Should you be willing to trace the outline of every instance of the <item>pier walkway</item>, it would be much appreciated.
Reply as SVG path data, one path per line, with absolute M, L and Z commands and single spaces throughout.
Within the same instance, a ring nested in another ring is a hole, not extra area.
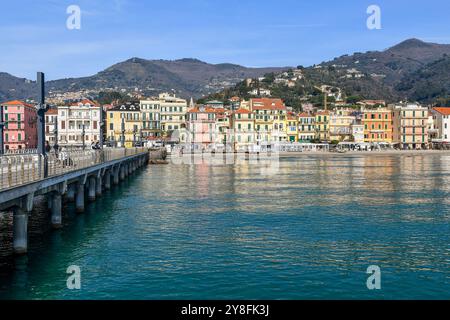
M 51 213 L 51 220 L 53 228 L 62 228 L 62 198 L 66 197 L 68 201 L 75 201 L 77 212 L 82 213 L 85 208 L 85 192 L 89 201 L 95 201 L 96 197 L 101 196 L 104 190 L 110 189 L 113 185 L 117 185 L 129 175 L 148 163 L 149 153 L 147 148 L 106 148 L 101 150 L 82 150 L 51 153 L 45 156 L 36 154 L 17 154 L 0 156 L 0 211 L 13 211 L 13 244 L 15 253 L 22 254 L 27 252 L 28 244 L 28 217 L 33 208 L 34 197 L 43 195 L 47 196 L 49 209 Z

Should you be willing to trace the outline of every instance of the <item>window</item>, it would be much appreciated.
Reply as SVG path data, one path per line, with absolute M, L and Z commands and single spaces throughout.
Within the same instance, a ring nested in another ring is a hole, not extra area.
M 112 123 L 110 123 L 110 130 L 114 130 L 114 124 Z

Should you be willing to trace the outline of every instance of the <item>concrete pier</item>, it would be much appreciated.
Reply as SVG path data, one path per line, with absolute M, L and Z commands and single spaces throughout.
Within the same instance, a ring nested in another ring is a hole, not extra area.
M 119 166 L 115 166 L 113 170 L 114 172 L 114 177 L 113 181 L 114 185 L 118 185 L 120 180 L 119 177 L 120 179 L 120 168 Z
M 62 228 L 63 195 L 69 201 L 75 201 L 76 212 L 81 213 L 85 212 L 85 193 L 88 193 L 88 200 L 93 201 L 103 194 L 103 187 L 107 190 L 111 189 L 111 183 L 117 185 L 140 166 L 148 163 L 149 154 L 145 148 L 136 148 L 131 150 L 119 149 L 107 149 L 97 152 L 94 162 L 84 163 L 87 155 L 92 156 L 94 151 L 74 151 L 70 158 L 74 159 L 81 155 L 80 162 L 61 163 L 57 162 L 51 164 L 60 167 L 56 170 L 52 170 L 51 177 L 44 174 L 29 176 L 22 174 L 19 168 L 9 166 L 2 168 L 10 176 L 19 174 L 20 179 L 10 179 L 6 187 L 0 186 L 0 211 L 13 211 L 13 249 L 16 254 L 26 254 L 28 249 L 28 220 L 30 212 L 32 212 L 35 196 L 46 196 L 51 224 L 54 229 Z M 28 158 L 29 163 L 38 162 L 34 156 Z M 22 161 L 23 155 L 17 155 Z
M 96 191 L 95 193 L 96 197 L 101 197 L 102 193 L 102 176 L 99 174 L 96 178 L 95 187 L 96 185 Z
M 92 176 L 89 178 L 88 189 L 88 200 L 91 202 L 95 201 L 96 197 L 96 178 Z
M 27 253 L 28 247 L 28 213 L 20 207 L 15 207 L 13 210 L 13 248 L 15 254 L 23 254 Z
M 54 229 L 58 229 L 62 227 L 62 198 L 61 194 L 57 193 L 53 193 L 51 196 L 51 201 L 52 205 L 51 210 L 51 222 L 52 226 Z
M 76 196 L 76 211 L 79 213 L 83 213 L 85 210 L 84 195 L 85 191 L 84 187 L 85 187 L 83 183 L 79 182 L 77 185 Z
M 111 172 L 108 168 L 108 170 L 106 170 L 104 178 L 104 182 L 105 190 L 110 190 L 111 188 Z
M 73 202 L 75 201 L 76 191 L 76 186 L 73 184 L 72 184 L 68 186 L 67 195 L 67 199 L 69 202 Z
M 120 179 L 122 182 L 125 178 L 125 165 L 121 165 L 120 168 Z

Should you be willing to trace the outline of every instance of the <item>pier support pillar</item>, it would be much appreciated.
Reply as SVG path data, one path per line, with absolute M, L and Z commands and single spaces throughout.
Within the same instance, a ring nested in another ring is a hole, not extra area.
M 14 208 L 13 219 L 13 248 L 15 254 L 23 254 L 27 253 L 28 245 L 28 213 L 19 206 Z
M 120 179 L 122 182 L 125 178 L 125 167 L 126 166 L 122 165 L 120 167 Z
M 61 194 L 57 193 L 53 193 L 51 196 L 51 205 L 52 203 L 51 210 L 51 222 L 52 226 L 54 229 L 58 229 L 62 227 L 62 198 Z
M 99 174 L 96 178 L 96 184 L 95 182 L 96 189 L 96 193 L 95 191 L 96 197 L 101 197 L 102 193 L 102 176 Z
M 88 200 L 92 202 L 93 201 L 95 201 L 96 197 L 96 178 L 92 176 L 89 178 L 88 191 Z
M 113 170 L 114 174 L 113 181 L 114 185 L 118 185 L 119 184 L 119 180 L 120 172 L 121 170 L 119 166 L 116 166 Z
M 132 162 L 128 163 L 128 175 L 132 175 L 133 172 L 132 167 L 132 163 L 130 163 Z
M 110 190 L 111 188 L 111 172 L 108 168 L 108 170 L 106 170 L 104 178 L 104 182 L 105 188 L 106 190 Z
M 74 202 L 75 200 L 76 190 L 76 186 L 73 184 L 72 184 L 68 186 L 67 195 L 67 200 L 70 202 Z
M 80 182 L 79 182 L 77 186 L 76 195 L 76 211 L 79 213 L 83 213 L 85 209 L 84 196 L 84 184 Z

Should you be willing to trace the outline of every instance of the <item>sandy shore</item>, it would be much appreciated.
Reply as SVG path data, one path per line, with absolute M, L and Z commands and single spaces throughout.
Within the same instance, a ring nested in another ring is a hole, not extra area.
M 375 156 L 398 155 L 408 156 L 419 155 L 446 155 L 450 156 L 450 150 L 386 150 L 384 151 L 349 151 L 344 153 L 330 152 L 280 152 L 280 156 L 284 157 L 288 157 L 290 156 L 294 157 L 299 156 L 359 156 Z

